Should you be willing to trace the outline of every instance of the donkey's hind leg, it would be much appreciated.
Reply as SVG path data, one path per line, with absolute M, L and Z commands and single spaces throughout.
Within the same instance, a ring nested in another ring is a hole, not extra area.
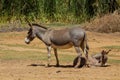
M 88 47 L 87 41 L 83 41 L 81 45 L 80 46 L 85 55 L 86 62 L 86 66 L 89 67 L 90 67 L 89 62 L 88 55 L 89 45 Z
M 81 60 L 82 54 L 80 50 L 80 47 L 76 47 L 75 45 L 75 49 L 78 55 L 78 59 L 77 64 L 73 67 L 78 68 L 81 63 L 80 64 Z
M 58 57 L 57 50 L 58 49 L 54 48 L 54 52 L 56 60 L 56 66 L 59 67 L 59 61 Z

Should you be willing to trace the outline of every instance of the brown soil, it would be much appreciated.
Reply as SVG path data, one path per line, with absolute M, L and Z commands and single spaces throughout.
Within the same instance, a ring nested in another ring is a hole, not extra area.
M 113 64 L 107 63 L 111 66 L 103 67 L 95 67 L 87 68 L 85 67 L 77 69 L 73 68 L 74 67 L 67 66 L 65 66 L 70 64 L 64 63 L 60 63 L 64 66 L 59 67 L 55 67 L 53 66 L 48 68 L 44 66 L 45 61 L 41 61 L 35 60 L 34 61 L 30 60 L 1 60 L 0 58 L 0 80 L 120 80 L 120 64 Z M 120 46 L 120 33 L 111 33 L 107 34 L 105 33 L 87 32 L 88 38 L 88 43 L 90 47 L 90 51 L 89 52 L 90 54 L 95 52 L 99 52 L 103 49 L 105 49 L 101 47 L 107 46 L 111 46 L 113 45 Z M 24 41 L 24 39 L 26 32 L 11 32 L 7 34 L 21 34 L 20 36 L 15 36 L 7 37 L 0 39 L 0 43 L 13 44 L 25 44 Z M 112 59 L 120 60 L 120 50 L 113 49 L 110 53 L 109 55 L 115 55 L 115 57 L 109 57 Z M 12 50 L 21 51 L 21 50 L 23 51 L 27 49 L 25 48 L 26 49 L 19 47 L 9 47 L 4 45 L 0 45 L 0 49 L 2 46 L 2 50 L 3 48 Z M 39 47 L 44 48 L 45 48 L 44 44 L 37 39 L 36 39 L 29 45 L 38 46 L 38 44 L 40 44 Z M 28 49 L 26 50 L 35 51 L 39 51 L 39 49 Z M 65 53 L 59 52 L 60 54 L 64 54 L 68 53 L 66 48 Z M 75 52 L 73 47 L 68 50 Z M 46 52 L 46 50 L 41 50 L 44 52 Z M 53 61 L 51 64 L 55 65 L 54 64 Z M 0 33 L 1 34 L 5 34 L 7 33 Z M 38 65 L 36 67 L 35 63 L 36 64 Z M 68 54 L 72 54 L 74 53 L 70 53 Z M 32 64 L 33 64 L 35 65 L 31 65 Z M 9 42 L 8 40 L 9 38 Z

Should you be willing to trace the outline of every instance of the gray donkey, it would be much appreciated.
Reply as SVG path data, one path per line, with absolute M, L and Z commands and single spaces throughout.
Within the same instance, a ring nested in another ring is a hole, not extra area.
M 101 66 L 105 66 L 106 62 L 107 64 L 108 56 L 107 57 L 108 53 L 112 50 L 111 49 L 107 51 L 103 50 L 102 51 L 101 53 L 96 54 L 92 56 L 92 58 L 97 60 L 97 63 L 100 63 Z
M 87 42 L 87 36 L 84 30 L 79 27 L 67 28 L 59 30 L 49 29 L 46 27 L 36 24 L 31 24 L 27 19 L 26 22 L 27 20 L 29 27 L 30 25 L 30 29 L 29 29 L 27 37 L 25 39 L 25 43 L 29 44 L 36 36 L 39 39 L 46 45 L 48 53 L 48 62 L 47 66 L 49 66 L 50 60 L 51 48 L 55 49 L 54 50 L 55 55 L 56 59 L 56 66 L 59 66 L 59 61 L 57 52 L 57 48 L 59 48 L 66 49 L 72 47 L 73 45 L 79 57 L 78 59 L 78 63 L 81 60 L 82 54 L 80 50 L 80 47 L 85 54 L 87 61 L 88 59 L 88 52 L 89 48 Z M 74 66 L 77 68 L 78 66 L 79 65 Z
M 106 50 L 102 50 L 101 53 L 98 53 L 92 56 L 90 55 L 88 58 L 90 66 L 105 66 L 106 62 L 107 63 L 108 58 L 107 54 L 112 50 L 104 51 Z M 79 63 L 79 67 L 82 67 L 86 65 L 86 60 L 83 56 L 81 59 L 80 65 Z M 73 62 L 73 66 L 75 66 L 77 63 L 78 55 L 74 60 Z

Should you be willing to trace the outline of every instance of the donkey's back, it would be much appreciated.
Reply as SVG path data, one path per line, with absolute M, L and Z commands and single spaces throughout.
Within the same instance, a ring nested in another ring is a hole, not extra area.
M 83 42 L 84 39 L 85 41 L 85 37 L 86 35 L 84 30 L 78 27 L 73 27 L 75 28 L 69 28 L 58 30 L 52 30 L 50 34 L 49 32 L 50 36 L 50 40 L 53 47 L 62 48 L 68 48 L 74 46 L 72 45 L 76 46 L 80 46 Z

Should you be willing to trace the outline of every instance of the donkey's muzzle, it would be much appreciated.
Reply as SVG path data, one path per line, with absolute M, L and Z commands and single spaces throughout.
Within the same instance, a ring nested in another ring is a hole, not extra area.
M 28 44 L 30 43 L 30 40 L 27 38 L 25 38 L 25 43 Z
M 29 44 L 31 42 L 26 42 L 24 43 Z

